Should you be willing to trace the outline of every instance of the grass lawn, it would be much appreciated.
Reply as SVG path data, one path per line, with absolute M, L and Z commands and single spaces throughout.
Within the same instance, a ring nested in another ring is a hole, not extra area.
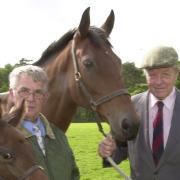
M 68 130 L 67 133 L 68 139 L 71 146 L 73 150 L 75 155 L 76 161 L 80 170 L 81 178 L 81 180 L 121 180 L 125 179 L 119 176 L 121 175 L 118 174 L 114 168 L 102 168 L 102 162 L 101 158 L 97 155 L 97 146 L 103 137 L 100 132 L 99 132 L 96 124 L 94 123 L 71 123 L 71 125 Z M 129 174 L 129 162 L 125 161 L 118 166 L 127 174 Z M 108 133 L 108 125 L 104 123 L 103 122 L 103 127 Z

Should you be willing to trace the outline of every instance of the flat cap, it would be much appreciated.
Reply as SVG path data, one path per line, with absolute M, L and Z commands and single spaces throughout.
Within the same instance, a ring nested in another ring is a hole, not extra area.
M 142 63 L 141 68 L 148 69 L 166 68 L 169 67 L 177 67 L 179 70 L 178 63 L 178 55 L 175 49 L 171 47 L 164 46 L 161 46 L 154 48 L 147 53 L 144 58 Z

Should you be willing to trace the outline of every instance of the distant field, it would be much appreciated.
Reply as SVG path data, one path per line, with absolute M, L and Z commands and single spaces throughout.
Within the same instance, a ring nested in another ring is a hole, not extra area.
M 98 130 L 97 125 L 94 123 L 72 123 L 70 127 L 67 132 L 67 137 L 68 135 L 69 142 L 73 150 L 75 155 L 76 161 L 80 170 L 81 176 L 81 180 L 123 180 L 117 172 L 112 168 L 102 168 L 102 164 L 101 159 L 97 154 L 97 146 L 101 139 L 103 138 L 101 134 Z M 127 160 L 119 165 L 125 173 L 129 174 L 129 164 Z M 108 132 L 108 128 L 107 124 L 103 124 L 104 129 Z

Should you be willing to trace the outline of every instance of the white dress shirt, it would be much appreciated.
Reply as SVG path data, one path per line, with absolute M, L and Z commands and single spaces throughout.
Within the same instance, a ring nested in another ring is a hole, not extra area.
M 163 129 L 164 147 L 166 146 L 168 137 L 169 135 L 169 130 L 170 132 L 172 118 L 173 112 L 175 101 L 176 95 L 175 90 L 175 86 L 172 91 L 162 102 L 164 103 L 163 110 Z M 158 109 L 157 104 L 156 106 L 157 101 L 159 101 L 154 95 L 150 93 L 149 96 L 149 130 L 150 144 L 152 149 L 153 133 L 153 122 L 156 116 Z

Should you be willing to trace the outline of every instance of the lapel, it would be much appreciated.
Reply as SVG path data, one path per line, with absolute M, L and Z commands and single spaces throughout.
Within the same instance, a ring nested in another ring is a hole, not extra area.
M 164 160 L 169 157 L 171 157 L 171 155 L 174 151 L 175 152 L 179 150 L 174 148 L 176 147 L 178 143 L 179 145 L 180 131 L 180 109 L 179 111 L 180 105 L 180 93 L 177 89 L 176 92 L 176 98 L 174 107 L 172 120 L 171 125 L 171 126 L 167 142 L 165 149 L 165 150 L 160 161 L 159 166 L 165 162 Z
M 140 104 L 140 112 L 141 110 L 140 114 L 141 112 L 140 118 L 141 116 L 143 121 L 141 123 L 141 133 L 144 135 L 142 136 L 144 141 L 145 141 L 146 146 L 149 146 L 149 130 L 148 126 L 149 128 L 148 117 L 148 100 L 149 96 L 148 98 L 149 94 L 148 96 L 149 93 L 148 92 L 144 93 L 139 102 Z
M 138 102 L 138 111 L 140 115 L 142 121 L 140 126 L 139 133 L 140 143 L 145 145 L 144 146 L 145 155 L 147 159 L 147 163 L 149 163 L 151 167 L 154 166 L 153 158 L 152 157 L 152 153 L 150 145 L 149 134 L 149 112 L 148 108 L 149 104 L 148 105 L 149 95 L 149 91 L 143 93 Z

